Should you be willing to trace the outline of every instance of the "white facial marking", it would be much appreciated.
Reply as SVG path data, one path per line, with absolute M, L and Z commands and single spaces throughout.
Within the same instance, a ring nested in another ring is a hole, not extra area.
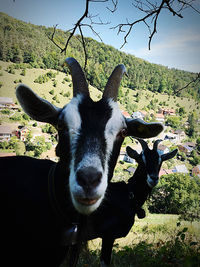
M 78 94 L 76 97 L 72 98 L 72 99 L 68 105 L 67 104 L 63 111 L 64 116 L 64 120 L 66 123 L 68 127 L 69 131 L 71 148 L 73 150 L 76 143 L 76 137 L 78 136 L 81 125 L 81 118 L 79 112 L 78 107 L 82 100 L 82 95 Z
M 86 215 L 92 212 L 97 209 L 101 202 L 104 196 L 105 191 L 107 187 L 107 172 L 103 172 L 103 170 L 100 159 L 96 155 L 91 153 L 87 153 L 84 157 L 82 161 L 78 164 L 76 171 L 74 173 L 74 159 L 72 162 L 72 167 L 73 173 L 71 170 L 70 175 L 70 177 L 69 182 L 70 180 L 71 195 L 72 201 L 77 210 L 81 213 Z M 88 166 L 91 166 L 97 169 L 97 171 L 102 172 L 102 179 L 100 184 L 94 189 L 90 198 L 98 199 L 97 202 L 92 205 L 87 206 L 82 204 L 78 202 L 77 201 L 75 197 L 87 198 L 88 197 L 85 193 L 84 189 L 78 184 L 74 178 L 76 175 L 77 171 Z
M 83 214 L 89 214 L 98 208 L 104 196 L 107 187 L 108 171 L 108 163 L 110 155 L 112 151 L 115 139 L 120 130 L 126 126 L 124 118 L 122 114 L 119 109 L 118 104 L 112 100 L 109 100 L 109 104 L 112 110 L 112 116 L 108 121 L 105 128 L 105 136 L 107 147 L 105 158 L 105 163 L 104 170 L 100 159 L 96 153 L 96 148 L 88 145 L 88 149 L 86 153 L 81 161 L 75 169 L 75 159 L 76 141 L 80 131 L 81 125 L 81 118 L 79 113 L 78 106 L 81 103 L 82 99 L 81 95 L 77 95 L 63 110 L 64 114 L 64 120 L 65 120 L 69 130 L 72 157 L 70 165 L 70 171 L 69 184 L 71 197 L 73 204 L 78 211 Z M 102 173 L 102 178 L 100 184 L 94 189 L 92 191 L 89 196 L 85 192 L 82 186 L 79 185 L 76 178 L 77 171 L 86 167 L 94 167 L 98 171 Z M 90 205 L 84 205 L 77 201 L 77 198 L 88 198 L 97 200 L 94 204 Z
M 124 118 L 119 108 L 117 103 L 110 99 L 109 104 L 111 107 L 113 111 L 112 110 L 112 115 L 110 119 L 108 121 L 105 130 L 105 136 L 107 144 L 107 153 L 105 153 L 109 156 L 112 151 L 114 142 L 116 138 L 117 135 L 122 128 L 126 126 Z

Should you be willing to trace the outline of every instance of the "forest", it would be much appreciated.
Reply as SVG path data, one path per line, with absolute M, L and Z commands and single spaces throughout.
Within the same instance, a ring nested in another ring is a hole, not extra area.
M 165 66 L 150 63 L 133 55 L 127 54 L 112 47 L 96 41 L 91 38 L 85 38 L 88 58 L 88 62 L 86 70 L 89 83 L 100 90 L 104 88 L 106 81 L 114 66 L 123 62 L 127 69 L 128 77 L 123 79 L 122 86 L 132 89 L 141 89 L 172 95 L 176 94 L 180 96 L 185 96 L 199 101 L 200 95 L 200 80 L 190 84 L 186 89 L 176 92 L 194 79 L 198 74 L 176 69 L 170 69 Z M 9 61 L 16 63 L 28 63 L 31 67 L 44 69 L 49 68 L 62 71 L 64 70 L 61 64 L 66 56 L 75 57 L 83 67 L 84 63 L 84 53 L 83 48 L 80 42 L 80 36 L 74 36 L 67 51 L 67 55 L 61 54 L 60 50 L 49 39 L 53 32 L 54 28 L 47 28 L 43 26 L 37 26 L 17 20 L 3 13 L 0 13 L 0 60 Z M 54 37 L 56 41 L 60 46 L 64 45 L 69 33 L 58 29 Z

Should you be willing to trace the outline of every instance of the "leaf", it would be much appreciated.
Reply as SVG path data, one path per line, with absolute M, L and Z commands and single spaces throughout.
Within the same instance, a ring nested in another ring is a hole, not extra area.
M 182 231 L 183 233 L 187 232 L 188 228 L 186 226 Z
M 183 242 L 185 238 L 185 234 L 183 232 L 180 237 Z

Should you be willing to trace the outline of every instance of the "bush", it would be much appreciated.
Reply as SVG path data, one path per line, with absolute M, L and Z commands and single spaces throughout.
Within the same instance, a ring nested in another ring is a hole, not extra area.
M 2 112 L 1 113 L 6 115 L 10 115 L 11 111 L 8 109 L 4 109 L 0 111 Z
M 26 70 L 24 69 L 22 69 L 22 73 L 21 71 L 20 75 L 25 76 L 26 74 Z
M 54 89 L 53 88 L 52 90 L 48 92 L 52 95 L 54 95 Z
M 11 117 L 8 119 L 15 121 L 21 121 L 22 119 L 21 115 L 15 115 Z
M 193 178 L 188 175 L 180 174 L 172 173 L 174 174 L 164 175 L 162 176 L 158 185 L 154 188 L 149 205 L 150 212 L 158 213 L 171 214 L 178 214 L 186 219 L 191 220 L 200 217 L 199 210 L 200 195 L 199 192 L 199 184 L 197 180 Z

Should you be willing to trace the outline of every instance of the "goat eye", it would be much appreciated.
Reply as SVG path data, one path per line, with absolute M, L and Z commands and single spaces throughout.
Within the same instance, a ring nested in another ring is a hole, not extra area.
M 124 128 L 120 131 L 119 135 L 124 138 L 127 136 L 127 130 L 128 129 Z
M 63 122 L 59 121 L 58 120 L 57 127 L 56 125 L 57 130 L 63 130 L 64 126 Z

